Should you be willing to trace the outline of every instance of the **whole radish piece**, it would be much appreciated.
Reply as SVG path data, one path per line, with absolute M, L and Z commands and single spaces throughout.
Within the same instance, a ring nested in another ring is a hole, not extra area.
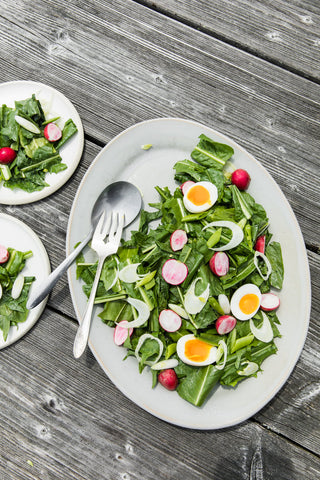
M 167 369 L 161 371 L 158 376 L 158 380 L 160 384 L 168 390 L 172 391 L 176 389 L 178 385 L 178 378 L 176 372 L 172 369 Z
M 0 164 L 4 164 L 5 165 L 11 164 L 16 157 L 17 154 L 16 151 L 9 147 L 4 147 L 0 148 Z
M 246 190 L 249 186 L 251 179 L 249 174 L 246 170 L 242 169 L 237 169 L 232 173 L 231 178 L 231 182 L 240 190 Z

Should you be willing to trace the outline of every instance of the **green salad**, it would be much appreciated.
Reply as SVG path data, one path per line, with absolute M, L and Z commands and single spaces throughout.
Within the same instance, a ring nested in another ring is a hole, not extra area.
M 216 142 L 201 134 L 199 142 L 191 153 L 191 158 L 176 162 L 174 178 L 180 184 L 172 193 L 167 186 L 155 186 L 160 201 L 150 204 L 152 211 L 141 211 L 139 230 L 131 232 L 130 240 L 123 242 L 117 254 L 105 259 L 95 301 L 104 308 L 98 317 L 114 330 L 114 342 L 126 349 L 125 357 L 136 356 L 139 372 L 148 367 L 151 373 L 153 387 L 159 383 L 169 390 L 175 390 L 182 398 L 196 406 L 201 406 L 218 385 L 234 386 L 247 378 L 258 375 L 262 370 L 262 362 L 277 351 L 274 339 L 279 336 L 277 311 L 280 301 L 277 293 L 282 287 L 284 273 L 280 243 L 272 240 L 266 210 L 246 191 L 251 179 L 245 170 L 235 168 L 231 175 L 226 167 L 234 152 L 230 146 Z M 98 263 L 88 263 L 82 254 L 77 260 L 77 278 L 82 279 L 84 293 L 89 296 Z
M 27 299 L 32 282 L 36 279 L 32 276 L 24 276 L 22 272 L 25 266 L 27 259 L 33 255 L 32 251 L 23 252 L 12 248 L 7 248 L 0 245 L 0 328 L 2 332 L 4 340 L 6 341 L 11 326 L 16 326 L 26 320 L 29 312 L 26 307 Z
M 58 125 L 59 117 L 50 118 L 50 114 L 45 115 L 43 107 L 34 94 L 30 98 L 20 101 L 15 101 L 14 109 L 2 104 L 0 111 L 0 183 L 0 188 L 5 187 L 12 189 L 19 189 L 29 192 L 39 191 L 48 186 L 45 178 L 47 173 L 57 173 L 66 169 L 67 165 L 63 163 L 59 151 L 62 146 L 77 132 L 77 128 L 72 119 L 66 121 L 62 129 Z

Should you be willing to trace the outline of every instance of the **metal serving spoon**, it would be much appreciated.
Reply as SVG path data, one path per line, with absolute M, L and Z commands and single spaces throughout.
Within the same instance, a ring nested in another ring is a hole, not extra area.
M 140 211 L 142 203 L 141 195 L 138 189 L 131 183 L 123 181 L 118 181 L 107 186 L 99 196 L 94 205 L 91 216 L 91 228 L 88 234 L 85 238 L 74 250 L 48 277 L 42 284 L 39 290 L 29 297 L 26 307 L 29 309 L 36 307 L 50 292 L 56 283 L 63 274 L 70 266 L 82 250 L 91 239 L 99 219 L 104 211 L 107 213 L 114 211 L 120 211 L 124 213 L 125 221 L 124 226 L 128 225 L 136 218 Z

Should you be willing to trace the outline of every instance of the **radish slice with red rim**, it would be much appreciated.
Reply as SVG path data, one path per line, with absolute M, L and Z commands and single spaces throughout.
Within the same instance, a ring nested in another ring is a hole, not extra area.
M 262 294 L 261 299 L 260 308 L 265 311 L 271 311 L 277 309 L 280 305 L 280 300 L 278 296 L 276 294 L 269 292 L 270 293 Z
M 156 341 L 159 345 L 159 352 L 155 360 L 151 362 L 152 361 L 147 361 L 144 363 L 150 366 L 151 366 L 159 361 L 163 352 L 163 347 L 164 349 L 163 342 L 158 338 L 153 336 L 153 335 L 147 333 L 142 335 L 139 339 L 138 343 L 135 350 L 135 355 L 139 363 L 141 360 L 141 356 L 140 358 L 139 352 L 144 342 L 148 339 L 150 339 Z
M 215 247 L 211 248 L 211 250 L 218 251 L 224 251 L 229 250 L 236 247 L 237 246 L 241 243 L 244 237 L 243 231 L 238 224 L 227 220 L 225 221 L 218 221 L 212 222 L 206 225 L 203 229 L 204 230 L 211 227 L 224 227 L 230 229 L 232 233 L 232 237 L 228 243 L 220 247 Z
M 250 320 L 250 329 L 253 335 L 259 340 L 265 343 L 269 343 L 273 338 L 273 332 L 271 324 L 268 317 L 267 316 L 263 311 L 261 311 L 263 319 L 262 325 L 259 328 L 255 326 L 254 322 L 252 318 Z
M 144 324 L 148 319 L 150 315 L 150 311 L 148 305 L 144 302 L 138 299 L 137 299 L 129 297 L 125 300 L 136 309 L 138 313 L 138 317 L 135 320 L 131 321 L 124 325 L 121 326 L 124 328 L 136 328 Z
M 181 326 L 182 322 L 181 318 L 178 314 L 171 310 L 167 309 L 160 311 L 159 318 L 159 323 L 164 330 L 168 332 L 174 332 L 178 330 Z
M 178 251 L 182 249 L 187 242 L 189 240 L 185 231 L 181 229 L 178 229 L 174 231 L 170 237 L 170 245 L 173 251 Z
M 258 271 L 259 275 L 266 281 L 269 277 L 272 271 L 272 267 L 269 260 L 268 259 L 265 254 L 262 253 L 258 251 L 255 251 L 254 258 L 254 262 L 255 266 Z M 265 274 L 263 274 L 259 266 L 258 261 L 258 257 L 260 257 L 265 263 L 267 267 L 267 273 Z
M 209 266 L 211 271 L 217 276 L 223 276 L 227 274 L 229 270 L 229 258 L 225 252 L 219 251 L 214 254 L 211 258 L 209 262 Z
M 177 260 L 173 259 L 168 259 L 164 264 L 162 268 L 162 276 L 164 280 L 168 283 L 172 285 L 179 285 L 186 279 L 188 272 L 187 266 L 183 263 Z
M 9 252 L 7 248 L 1 245 L 0 246 L 0 264 L 7 262 L 7 261 L 9 258 Z
M 114 330 L 114 343 L 119 346 L 120 346 L 127 340 L 128 336 L 132 335 L 134 329 L 132 327 L 128 329 L 129 328 L 123 328 L 123 326 L 128 324 L 128 320 L 121 320 L 116 326 Z
M 224 335 L 229 333 L 235 328 L 237 321 L 233 316 L 227 315 L 223 315 L 218 318 L 215 325 L 217 331 L 219 335 Z
M 169 369 L 177 367 L 179 363 L 177 359 L 166 359 L 168 360 L 163 360 L 152 365 L 151 368 L 153 370 L 162 370 Z
M 185 195 L 187 191 L 191 186 L 195 184 L 195 182 L 190 180 L 185 182 L 180 186 L 180 187 L 183 194 L 184 195 Z

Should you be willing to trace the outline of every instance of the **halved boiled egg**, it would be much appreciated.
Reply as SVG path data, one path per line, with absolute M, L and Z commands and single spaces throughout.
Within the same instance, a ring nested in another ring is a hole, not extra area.
M 184 195 L 183 200 L 185 207 L 189 212 L 194 213 L 199 213 L 207 210 L 213 206 L 217 200 L 218 196 L 218 192 L 217 188 L 213 183 L 206 181 L 202 181 L 193 184 L 189 187 Z
M 217 348 L 197 338 L 193 334 L 189 334 L 185 335 L 178 340 L 176 350 L 179 357 L 183 362 L 189 365 L 198 366 L 203 366 L 211 364 L 217 361 Z
M 256 285 L 252 284 L 245 284 L 236 290 L 232 296 L 230 304 L 232 313 L 235 318 L 242 321 L 247 320 L 253 317 L 257 312 L 260 306 L 261 298 L 261 293 L 259 289 Z

